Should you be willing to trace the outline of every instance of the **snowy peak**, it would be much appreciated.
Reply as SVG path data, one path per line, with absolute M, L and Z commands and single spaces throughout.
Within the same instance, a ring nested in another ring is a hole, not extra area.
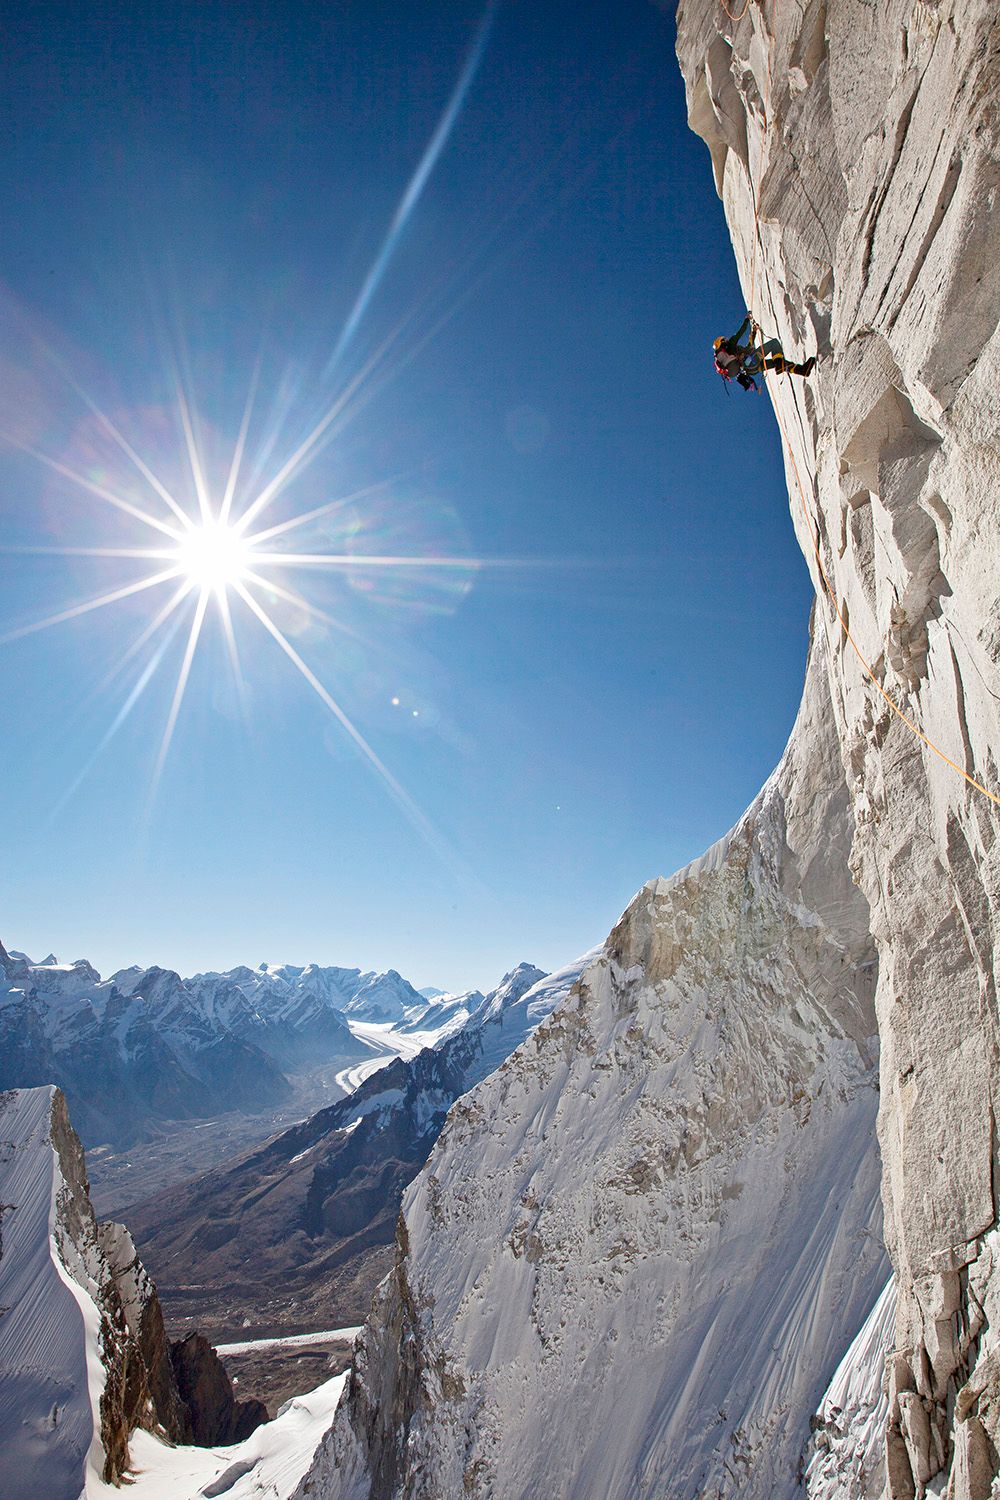
M 89 963 L 38 965 L 6 953 L 0 990 L 0 1087 L 28 1087 L 54 1081 L 65 1089 L 87 1140 L 128 1142 L 144 1135 L 152 1120 L 201 1118 L 232 1108 L 265 1109 L 291 1092 L 279 1066 L 254 1041 L 250 1009 L 236 987 L 230 987 L 231 1010 L 225 1017 L 209 1012 L 174 971 L 134 966 L 105 981 Z
M 355 993 L 345 1007 L 345 1013 L 359 1020 L 394 1023 L 404 1019 L 412 1010 L 426 1011 L 426 1000 L 396 971 L 391 969 L 384 974 L 374 974 L 365 976 Z
M 123 1145 L 148 1133 L 152 1122 L 206 1118 L 233 1110 L 259 1115 L 291 1096 L 290 1078 L 326 1065 L 368 1057 L 371 1047 L 353 1034 L 344 1013 L 349 1008 L 353 1020 L 393 1025 L 426 1011 L 429 1003 L 393 969 L 384 974 L 344 967 L 284 964 L 199 974 L 187 979 L 167 967 L 130 965 L 104 980 L 86 959 L 60 965 L 52 955 L 39 965 L 17 951 L 0 948 L 0 1088 L 56 1082 L 66 1089 L 76 1118 L 87 1141 Z M 441 1031 L 462 1024 L 468 1013 L 456 1010 Z
M 486 998 L 478 989 L 452 994 L 440 990 L 420 1011 L 411 1014 L 404 1020 L 396 1023 L 395 1029 L 404 1033 L 425 1033 L 433 1035 L 435 1045 L 464 1026 L 472 1016 L 478 1013 L 486 1002 Z
M 265 1021 L 280 1021 L 295 1015 L 302 1017 L 323 1010 L 341 1011 L 363 978 L 360 969 L 315 965 L 261 965 L 255 970 L 241 966 L 226 972 L 195 975 L 189 982 L 193 987 L 229 982 L 237 986 Z
M 333 966 L 284 964 L 262 965 L 254 971 L 242 966 L 224 972 L 197 974 L 186 982 L 198 995 L 207 995 L 220 985 L 231 984 L 239 989 L 265 1024 L 286 1023 L 299 1027 L 314 1023 L 320 1015 L 350 1016 L 356 1020 L 393 1024 L 417 1009 L 426 1011 L 427 1001 L 395 969 L 380 973 Z
M 545 972 L 528 963 L 522 962 L 505 975 L 499 984 L 490 994 L 476 1018 L 480 1022 L 495 1019 L 511 1006 L 517 1003 L 534 985 L 547 978 Z

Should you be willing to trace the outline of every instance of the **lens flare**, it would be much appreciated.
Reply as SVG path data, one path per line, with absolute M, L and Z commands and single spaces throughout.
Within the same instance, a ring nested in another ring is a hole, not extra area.
M 112 665 L 100 692 L 120 683 L 131 662 L 138 675 L 126 699 L 57 807 L 72 796 L 158 675 L 165 675 L 174 638 L 185 639 L 153 768 L 153 790 L 162 776 L 205 637 L 221 630 L 232 676 L 242 699 L 259 650 L 276 653 L 317 699 L 422 838 L 465 884 L 478 884 L 349 715 L 301 651 L 305 631 L 288 625 L 289 608 L 312 628 L 338 631 L 337 678 L 343 684 L 366 638 L 351 624 L 351 605 L 362 599 L 376 626 L 388 608 L 423 612 L 456 609 L 483 566 L 521 567 L 525 560 L 465 556 L 468 541 L 458 521 L 428 496 L 401 494 L 397 476 L 331 495 L 292 488 L 308 484 L 307 473 L 389 381 L 417 356 L 441 323 L 419 337 L 418 308 L 404 315 L 352 368 L 344 360 L 461 114 L 488 43 L 499 0 L 486 0 L 486 8 L 449 100 L 395 211 L 388 233 L 363 281 L 321 375 L 319 405 L 308 404 L 294 364 L 271 392 L 263 375 L 264 333 L 233 441 L 216 434 L 199 411 L 184 346 L 168 352 L 157 405 L 136 410 L 104 409 L 73 373 L 76 361 L 62 357 L 17 309 L 27 354 L 23 373 L 3 363 L 0 445 L 41 464 L 54 495 L 53 535 L 60 538 L 69 501 L 99 501 L 118 532 L 66 538 L 73 544 L 0 542 L 0 554 L 93 558 L 98 568 L 128 564 L 129 578 L 107 577 L 104 591 L 0 631 L 0 648 L 106 610 L 134 620 L 140 603 L 149 600 L 149 617 Z M 55 421 L 62 396 L 47 407 L 32 368 L 35 360 L 71 391 L 87 412 L 67 437 Z M 325 586 L 322 607 L 314 600 L 319 583 Z

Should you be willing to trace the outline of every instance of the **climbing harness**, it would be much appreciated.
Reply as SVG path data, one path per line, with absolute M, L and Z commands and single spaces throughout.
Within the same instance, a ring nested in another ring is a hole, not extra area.
M 804 486 L 778 402 L 772 393 L 772 402 L 784 446 L 799 494 L 801 510 L 810 536 L 820 578 L 829 597 L 844 636 L 851 646 L 865 673 L 891 711 L 922 743 L 964 779 L 966 783 L 1000 807 L 1000 797 L 962 767 L 917 726 L 882 685 L 853 635 L 823 563 L 819 541 L 819 527 L 812 522 Z M 755 185 L 748 161 L 746 171 L 754 212 L 754 229 L 751 264 L 749 311 L 751 323 L 751 340 L 761 332 L 755 317 L 757 262 L 758 245 L 763 250 L 760 231 L 759 182 Z M 766 146 L 770 125 L 770 104 L 775 26 L 771 24 L 769 35 L 763 104 L 763 128 L 762 147 Z M 719 0 L 730 21 L 739 22 L 747 13 L 752 0 L 746 0 L 739 15 L 733 15 L 725 0 Z M 769 371 L 763 367 L 763 380 L 769 385 Z M 766 13 L 766 0 L 761 0 L 761 9 Z M 759 162 L 762 168 L 764 154 L 762 149 Z

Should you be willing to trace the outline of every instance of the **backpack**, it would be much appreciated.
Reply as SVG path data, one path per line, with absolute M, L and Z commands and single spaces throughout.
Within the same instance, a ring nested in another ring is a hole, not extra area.
M 734 354 L 723 345 L 715 353 L 714 363 L 716 372 L 728 381 L 734 378 L 741 366 L 740 356 Z

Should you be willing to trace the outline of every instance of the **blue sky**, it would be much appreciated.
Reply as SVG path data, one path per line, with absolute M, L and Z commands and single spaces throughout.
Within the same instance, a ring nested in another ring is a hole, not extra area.
M 737 818 L 778 759 L 798 703 L 806 643 L 809 583 L 790 528 L 773 420 L 766 399 L 726 393 L 712 370 L 709 344 L 744 312 L 706 149 L 687 131 L 670 14 L 646 0 L 442 5 L 372 0 L 335 6 L 140 4 L 23 8 L 10 24 L 2 92 L 4 237 L 0 252 L 3 345 L 0 471 L 7 546 L 154 548 L 164 537 L 67 477 L 68 470 L 162 519 L 173 517 L 94 414 L 96 406 L 185 508 L 197 508 L 176 402 L 178 379 L 194 405 L 208 492 L 218 503 L 256 362 L 260 372 L 236 508 L 251 498 L 365 367 L 344 423 L 265 511 L 272 525 L 361 490 L 362 497 L 284 536 L 305 551 L 487 559 L 482 566 L 278 570 L 273 578 L 331 618 L 262 592 L 258 601 L 420 811 L 409 815 L 262 625 L 233 599 L 246 701 L 235 688 L 215 604 L 210 605 L 160 776 L 155 775 L 193 611 L 193 595 L 108 683 L 108 675 L 171 594 L 171 582 L 0 645 L 5 757 L 0 935 L 11 946 L 114 966 L 155 962 L 187 972 L 266 960 L 394 966 L 418 984 L 488 987 L 521 958 L 552 968 L 602 939 L 640 884 L 693 858 Z M 2 636 L 151 573 L 144 559 L 3 554 Z M 387 235 L 478 40 L 482 54 L 420 194 L 390 244 Z M 135 705 L 94 758 L 130 695 Z

